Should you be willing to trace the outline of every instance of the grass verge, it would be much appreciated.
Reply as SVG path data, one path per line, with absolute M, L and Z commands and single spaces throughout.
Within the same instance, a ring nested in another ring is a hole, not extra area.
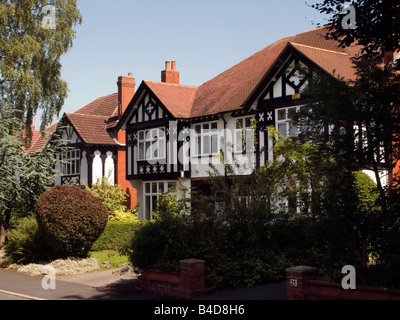
M 96 251 L 90 252 L 90 257 L 92 257 L 99 261 L 100 264 L 103 264 L 107 262 L 110 262 L 112 267 L 114 268 L 126 263 L 129 262 L 128 257 L 126 256 L 122 256 L 116 251 L 109 250 L 105 250 L 103 251 Z

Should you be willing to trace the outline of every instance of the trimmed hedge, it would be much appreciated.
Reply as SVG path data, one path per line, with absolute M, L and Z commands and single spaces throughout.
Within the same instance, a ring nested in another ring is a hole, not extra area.
M 142 224 L 142 221 L 128 222 L 113 222 L 109 221 L 104 231 L 99 238 L 92 247 L 92 251 L 112 250 L 116 250 L 122 253 L 127 253 L 123 251 L 126 250 L 126 246 L 129 246 L 134 233 L 139 229 Z

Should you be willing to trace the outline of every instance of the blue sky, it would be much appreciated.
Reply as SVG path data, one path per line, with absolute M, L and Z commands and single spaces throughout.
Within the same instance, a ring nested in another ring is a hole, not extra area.
M 83 23 L 76 28 L 77 34 L 73 47 L 61 60 L 63 67 L 62 78 L 68 82 L 69 94 L 60 116 L 66 112 L 74 112 L 99 97 L 117 92 L 116 84 L 118 76 L 133 73 L 138 87 L 142 80 L 159 81 L 167 59 L 176 61 L 182 84 L 198 86 L 281 38 L 315 28 L 317 23 L 326 24 L 326 17 L 309 7 L 304 0 L 203 0 L 199 1 L 187 0 L 149 0 L 143 1 L 121 0 L 78 0 L 78 6 L 83 17 Z M 320 1 L 307 0 L 309 5 Z M 38 125 L 40 119 L 38 115 L 34 122 Z

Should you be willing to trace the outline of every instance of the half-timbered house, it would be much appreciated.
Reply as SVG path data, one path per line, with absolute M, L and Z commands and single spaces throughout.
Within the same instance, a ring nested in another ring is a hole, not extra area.
M 340 76 L 346 79 L 354 79 L 351 58 L 357 54 L 359 47 L 339 48 L 338 42 L 324 38 L 327 31 L 324 27 L 313 30 L 279 40 L 199 87 L 188 86 L 180 84 L 175 62 L 166 62 L 166 66 L 161 75 L 161 82 L 143 80 L 118 124 L 118 129 L 126 130 L 126 177 L 136 189 L 142 219 L 151 219 L 155 203 L 162 192 L 166 192 L 172 187 L 189 189 L 195 186 L 199 188 L 209 176 L 210 162 L 221 175 L 225 174 L 221 157 L 223 153 L 226 162 L 234 155 L 236 161 L 244 164 L 242 174 L 249 174 L 255 167 L 264 165 L 271 155 L 267 151 L 271 143 L 265 130 L 267 126 L 274 125 L 285 136 L 296 134 L 296 128 L 288 116 L 291 109 L 300 108 L 306 101 L 302 93 L 307 85 L 307 76 L 304 78 L 304 69 L 311 76 L 313 72 L 322 72 L 333 77 Z M 256 134 L 257 146 L 246 146 L 246 135 Z
M 92 186 L 105 176 L 110 184 L 119 184 L 125 191 L 127 195 L 126 205 L 130 208 L 136 206 L 136 191 L 126 178 L 125 133 L 121 130 L 116 131 L 116 126 L 133 95 L 135 90 L 135 80 L 130 73 L 128 76 L 122 76 L 117 80 L 118 92 L 99 98 L 73 113 L 65 113 L 59 122 L 48 129 L 49 132 L 56 132 L 61 139 L 63 145 L 68 146 L 68 150 L 61 154 L 58 169 L 60 175 L 56 177 L 55 183 L 60 185 L 73 184 Z M 31 151 L 35 151 L 44 145 L 46 138 L 39 135 L 32 144 Z

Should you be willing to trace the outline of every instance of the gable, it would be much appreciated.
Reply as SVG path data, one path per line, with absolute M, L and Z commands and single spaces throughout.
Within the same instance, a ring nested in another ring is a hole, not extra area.
M 307 86 L 307 77 L 310 76 L 310 69 L 305 63 L 298 59 L 292 56 L 290 56 L 283 64 L 280 70 L 273 75 L 267 87 L 261 95 L 258 101 L 266 101 L 284 97 L 290 96 L 294 98 L 298 97 L 298 94 L 301 94 Z
M 157 96 L 151 91 L 146 88 L 142 88 L 138 94 L 137 100 L 132 103 L 132 106 L 127 107 L 132 109 L 129 116 L 127 118 L 125 122 L 127 126 L 136 126 L 140 124 L 144 124 L 150 122 L 167 120 L 173 118 L 173 117 L 163 104 L 159 100 Z
M 82 139 L 71 124 L 70 121 L 66 121 L 66 124 L 62 128 L 61 138 L 64 143 L 69 145 L 74 144 L 78 144 L 82 142 Z

